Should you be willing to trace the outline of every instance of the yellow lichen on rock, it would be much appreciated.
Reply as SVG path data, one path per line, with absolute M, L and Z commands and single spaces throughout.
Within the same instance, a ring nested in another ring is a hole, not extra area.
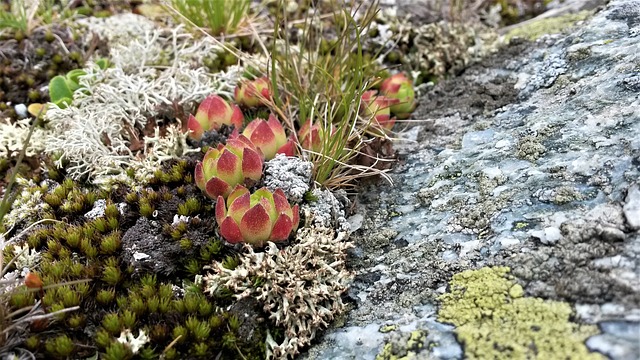
M 466 359 L 519 359 L 530 358 L 549 359 L 555 358 L 570 359 L 604 359 L 601 354 L 590 352 L 584 344 L 585 339 L 599 332 L 595 326 L 577 324 L 569 320 L 572 313 L 571 306 L 567 303 L 524 296 L 523 288 L 514 282 L 507 267 L 487 267 L 477 270 L 468 270 L 455 275 L 450 283 L 450 291 L 439 298 L 442 304 L 439 314 L 439 321 L 451 323 L 457 327 L 455 331 L 458 339 L 463 345 Z

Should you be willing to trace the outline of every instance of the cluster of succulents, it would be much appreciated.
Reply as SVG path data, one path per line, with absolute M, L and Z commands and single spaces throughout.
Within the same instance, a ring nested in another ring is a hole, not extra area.
M 313 201 L 312 164 L 306 154 L 320 153 L 338 131 L 328 118 L 294 119 L 277 107 L 272 80 L 245 68 L 246 78 L 215 87 L 217 78 L 190 68 L 153 69 L 145 63 L 139 71 L 157 80 L 190 77 L 206 79 L 174 91 L 160 92 L 154 87 L 143 87 L 147 93 L 133 95 L 120 106 L 114 100 L 99 107 L 87 99 L 103 95 L 116 96 L 119 83 L 134 88 L 152 81 L 124 70 L 121 54 L 107 62 L 82 69 L 61 66 L 56 57 L 51 62 L 60 66 L 46 75 L 52 105 L 44 118 L 47 127 L 71 129 L 79 118 L 93 126 L 88 130 L 100 129 L 99 137 L 67 134 L 61 147 L 44 154 L 43 171 L 33 175 L 13 208 L 31 207 L 30 212 L 0 225 L 3 232 L 14 226 L 21 230 L 32 218 L 47 219 L 15 243 L 2 248 L 1 257 L 22 285 L 6 295 L 8 301 L 0 303 L 0 312 L 10 313 L 32 306 L 47 317 L 20 334 L 19 345 L 39 357 L 57 359 L 98 357 L 107 359 L 206 358 L 214 354 L 220 359 L 286 357 L 298 352 L 345 307 L 341 298 L 350 277 L 345 265 L 347 232 L 344 226 L 309 229 L 315 216 L 304 204 Z M 362 104 L 353 113 L 385 132 L 393 127 L 396 118 L 405 119 L 416 106 L 411 80 L 399 74 L 356 100 Z M 124 175 L 105 187 L 94 173 L 82 168 L 85 164 L 68 156 L 67 151 L 88 160 L 75 148 L 79 137 L 92 147 L 112 151 L 115 156 L 92 160 L 110 162 L 107 172 Z M 139 170 L 126 161 L 112 162 L 118 155 L 144 158 L 163 157 L 149 173 L 154 175 L 137 184 Z M 202 282 L 203 268 L 230 275 L 238 267 L 237 285 L 219 278 L 214 290 L 211 279 Z M 167 157 L 155 139 L 172 136 L 174 125 L 184 141 L 175 143 L 176 151 Z M 97 70 L 96 81 L 81 81 L 87 87 L 79 97 L 80 77 Z M 295 186 L 282 185 L 285 171 L 297 177 Z M 243 286 L 254 296 L 239 300 L 236 291 Z M 67 44 L 78 64 L 86 55 Z M 32 96 L 30 103 L 45 103 L 47 96 Z M 106 117 L 107 112 L 125 114 L 124 119 Z M 173 112 L 168 115 L 155 110 L 173 106 Z M 148 64 L 163 64 L 149 53 Z M 25 252 L 32 261 L 13 260 Z M 201 102 L 192 115 L 187 112 L 194 102 Z M 183 34 L 176 32 L 166 36 L 169 41 Z M 293 284 L 298 287 L 295 294 L 285 291 Z M 125 49 L 113 46 L 112 50 L 133 53 Z M 179 119 L 187 119 L 181 130 Z M 139 47 L 148 44 L 137 38 Z
M 379 127 L 387 130 L 391 130 L 397 118 L 402 119 L 408 118 L 416 107 L 415 96 L 412 81 L 406 77 L 405 73 L 398 73 L 384 80 L 380 85 L 380 93 L 374 90 L 366 91 L 362 96 L 362 107 L 366 115 L 372 118 L 373 122 Z M 391 117 L 392 113 L 396 117 Z

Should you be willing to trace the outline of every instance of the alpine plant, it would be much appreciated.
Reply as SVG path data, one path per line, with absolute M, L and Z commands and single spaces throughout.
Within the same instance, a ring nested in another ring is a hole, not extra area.
M 293 140 L 286 138 L 285 130 L 278 119 L 272 113 L 267 121 L 257 118 L 250 122 L 242 133 L 263 153 L 265 160 L 270 160 L 274 158 L 276 154 L 281 153 L 290 156 L 294 155 L 295 144 Z
M 221 236 L 230 243 L 246 242 L 255 247 L 263 247 L 267 241 L 280 242 L 287 240 L 291 233 L 297 230 L 299 222 L 299 209 L 297 204 L 291 207 L 283 191 L 279 188 L 272 192 L 266 188 L 262 188 L 251 194 L 248 189 L 243 186 L 236 186 L 226 200 L 220 195 L 217 200 L 215 212 L 216 220 L 219 226 Z
M 307 120 L 301 127 L 298 132 L 298 138 L 302 147 L 302 148 L 316 152 L 321 153 L 325 139 L 324 138 L 324 129 L 320 125 L 316 124 L 312 125 L 310 120 Z M 332 135 L 336 132 L 337 128 L 333 125 L 331 125 L 331 131 Z
M 390 106 L 390 110 L 398 119 L 407 119 L 416 107 L 415 94 L 412 82 L 404 73 L 398 73 L 384 80 L 380 87 L 380 91 L 385 97 L 398 100 L 398 102 Z
M 195 174 L 195 181 L 197 186 L 211 199 L 215 199 L 221 196 L 225 198 L 229 195 L 236 185 L 255 182 L 259 181 L 262 175 L 263 158 L 259 150 L 257 150 L 253 143 L 243 135 L 239 135 L 236 137 L 228 139 L 226 145 L 218 144 L 218 148 L 210 148 L 204 156 L 203 161 L 196 163 Z
M 271 85 L 267 77 L 262 77 L 254 80 L 243 80 L 235 87 L 234 94 L 236 103 L 246 107 L 255 107 L 267 104 L 265 102 L 271 99 L 271 92 L 270 87 Z
M 391 118 L 390 106 L 399 102 L 399 100 L 386 97 L 382 95 L 377 95 L 375 90 L 371 90 L 363 93 L 361 100 L 362 100 L 361 106 L 366 117 L 373 117 L 373 123 L 387 130 L 391 130 L 395 122 L 395 118 Z
M 237 105 L 227 103 L 224 99 L 217 95 L 209 95 L 199 106 L 195 116 L 190 114 L 187 125 L 188 129 L 191 130 L 190 135 L 194 140 L 200 140 L 205 131 L 218 130 L 224 125 L 234 125 L 237 129 L 242 127 L 244 117 L 240 109 Z

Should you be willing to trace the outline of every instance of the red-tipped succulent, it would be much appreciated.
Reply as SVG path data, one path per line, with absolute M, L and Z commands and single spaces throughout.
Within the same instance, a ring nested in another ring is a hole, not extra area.
M 209 95 L 199 106 L 195 116 L 190 114 L 187 125 L 189 130 L 191 130 L 190 136 L 198 141 L 205 131 L 214 130 L 219 130 L 223 124 L 229 125 L 233 125 L 237 128 L 242 127 L 244 117 L 240 109 L 237 105 L 227 103 L 222 97 L 215 95 Z
M 215 214 L 216 220 L 220 228 L 220 233 L 225 240 L 231 243 L 245 242 L 261 248 L 268 241 L 277 242 L 286 240 L 292 232 L 297 229 L 299 221 L 299 213 L 298 204 L 291 207 L 285 195 L 281 189 L 277 189 L 273 193 L 264 187 L 251 194 L 248 189 L 242 186 L 237 186 L 225 201 L 222 196 L 219 196 L 216 205 Z
M 415 94 L 412 82 L 404 73 L 398 73 L 384 80 L 381 85 L 380 88 L 381 93 L 388 98 L 396 99 L 400 102 L 391 105 L 390 110 L 398 119 L 407 119 L 416 107 L 415 98 Z
M 361 100 L 362 100 L 362 106 L 365 116 L 373 117 L 373 121 L 383 128 L 389 130 L 392 128 L 395 123 L 395 118 L 391 118 L 391 112 L 390 107 L 394 104 L 400 102 L 396 99 L 389 98 L 382 95 L 377 95 L 375 90 L 371 90 L 363 93 Z
M 243 131 L 243 135 L 250 139 L 256 147 L 261 150 L 266 160 L 272 160 L 278 152 L 289 156 L 294 156 L 295 143 L 291 139 L 287 140 L 284 128 L 278 119 L 272 113 L 267 121 L 259 118 L 252 120 Z
M 320 125 L 316 124 L 310 124 L 312 123 L 309 119 L 302 126 L 298 132 L 298 138 L 302 147 L 309 150 L 316 152 L 321 152 L 323 147 L 324 139 L 324 129 Z M 336 131 L 332 126 L 332 132 Z
M 234 91 L 235 100 L 239 104 L 248 107 L 255 107 L 266 104 L 265 101 L 271 99 L 271 91 L 270 89 L 271 85 L 267 77 L 263 77 L 253 80 L 245 80 L 240 82 L 236 87 Z
M 219 144 L 217 148 L 210 148 L 205 155 L 202 162 L 197 163 L 195 170 L 195 181 L 198 187 L 210 198 L 215 199 L 219 196 L 226 198 L 231 192 L 236 185 L 242 184 L 248 181 L 259 181 L 262 175 L 263 158 L 252 142 L 242 135 L 228 139 L 226 145 Z

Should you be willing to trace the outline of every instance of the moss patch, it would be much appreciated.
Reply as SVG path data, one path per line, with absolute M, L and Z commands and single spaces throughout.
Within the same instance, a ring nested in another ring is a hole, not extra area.
M 601 359 L 605 358 L 597 353 L 590 353 L 584 344 L 585 339 L 599 332 L 595 326 L 582 325 L 568 321 L 573 311 L 568 303 L 543 300 L 539 298 L 523 297 L 524 292 L 521 286 L 515 283 L 508 267 L 487 267 L 477 270 L 468 270 L 455 275 L 450 283 L 451 288 L 449 292 L 441 296 L 442 306 L 438 314 L 441 321 L 453 324 L 457 327 L 455 331 L 458 339 L 464 345 L 465 359 L 481 358 L 504 359 L 526 358 Z
M 546 18 L 531 22 L 513 29 L 505 35 L 505 41 L 509 41 L 512 37 L 518 37 L 533 41 L 544 35 L 549 34 L 559 33 L 572 26 L 577 22 L 585 19 L 591 15 L 591 11 L 586 10 L 577 13 L 573 13 L 551 18 Z

